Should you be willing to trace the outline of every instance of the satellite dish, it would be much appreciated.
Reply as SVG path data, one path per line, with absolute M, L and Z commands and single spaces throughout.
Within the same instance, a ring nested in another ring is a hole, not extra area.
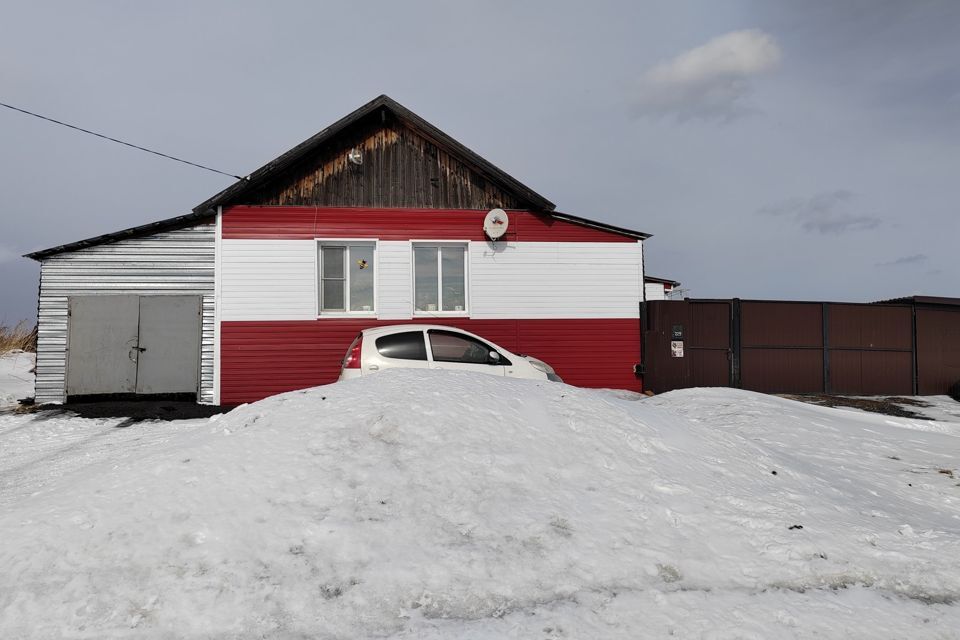
M 507 213 L 502 209 L 497 208 L 488 212 L 484 220 L 483 229 L 486 235 L 492 240 L 497 240 L 504 236 L 507 230 L 509 222 Z

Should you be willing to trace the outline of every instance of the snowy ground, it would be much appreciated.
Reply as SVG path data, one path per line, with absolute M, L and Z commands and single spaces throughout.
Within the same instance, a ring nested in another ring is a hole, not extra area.
M 34 396 L 34 377 L 32 371 L 34 364 L 35 354 L 16 350 L 0 354 L 0 407 L 16 404 L 17 400 Z
M 272 398 L 215 418 L 117 427 L 121 419 L 81 419 L 60 412 L 0 416 L 0 638 L 639 638 L 960 638 L 960 422 L 911 420 L 821 407 L 730 389 L 680 391 L 640 400 L 549 383 L 430 371 L 390 371 L 380 375 Z

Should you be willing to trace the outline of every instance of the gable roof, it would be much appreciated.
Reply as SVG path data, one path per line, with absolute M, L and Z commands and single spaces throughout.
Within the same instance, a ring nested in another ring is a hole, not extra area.
M 207 209 L 234 203 L 245 194 L 253 191 L 318 149 L 349 127 L 382 110 L 390 113 L 402 123 L 438 147 L 457 157 L 478 173 L 512 193 L 536 210 L 547 212 L 555 210 L 554 204 L 417 115 L 386 95 L 381 95 L 311 137 L 194 208 L 193 212 L 201 212 Z
M 217 207 L 235 203 L 239 199 L 262 186 L 354 124 L 383 110 L 390 112 L 397 119 L 433 144 L 458 158 L 473 170 L 530 205 L 532 210 L 554 218 L 644 240 L 651 235 L 555 211 L 554 204 L 388 96 L 381 95 L 316 134 L 205 201 L 194 207 L 191 213 L 29 253 L 25 257 L 37 260 L 57 254 L 134 237 L 149 235 L 163 230 L 181 227 L 214 219 Z

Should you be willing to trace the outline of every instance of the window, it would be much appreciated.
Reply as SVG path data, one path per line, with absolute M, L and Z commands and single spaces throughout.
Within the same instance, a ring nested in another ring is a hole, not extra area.
M 338 312 L 373 313 L 375 309 L 375 243 L 352 243 L 322 242 L 318 245 L 320 274 L 319 308 L 321 313 L 328 312 Z
M 376 339 L 376 347 L 379 354 L 384 357 L 396 359 L 427 361 L 427 356 L 423 331 L 411 331 L 384 336 Z
M 414 307 L 416 312 L 424 313 L 443 312 L 456 314 L 465 313 L 467 309 L 466 290 L 466 246 L 461 244 L 449 245 L 418 244 L 414 244 Z
M 429 336 L 433 360 L 437 362 L 448 362 L 468 364 L 482 364 L 511 365 L 509 361 L 501 356 L 495 360 L 491 360 L 490 353 L 496 351 L 490 345 L 470 337 L 458 333 L 435 330 L 429 330 Z

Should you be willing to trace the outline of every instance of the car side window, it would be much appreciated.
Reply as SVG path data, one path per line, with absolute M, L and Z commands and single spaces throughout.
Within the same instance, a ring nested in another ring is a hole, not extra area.
M 385 358 L 427 361 L 427 356 L 423 331 L 412 331 L 387 335 L 377 338 L 375 342 L 378 353 Z
M 473 364 L 510 365 L 509 361 L 502 357 L 497 361 L 491 361 L 490 353 L 497 350 L 489 345 L 473 338 L 456 333 L 436 330 L 430 330 L 428 334 L 430 339 L 431 349 L 434 361 Z

